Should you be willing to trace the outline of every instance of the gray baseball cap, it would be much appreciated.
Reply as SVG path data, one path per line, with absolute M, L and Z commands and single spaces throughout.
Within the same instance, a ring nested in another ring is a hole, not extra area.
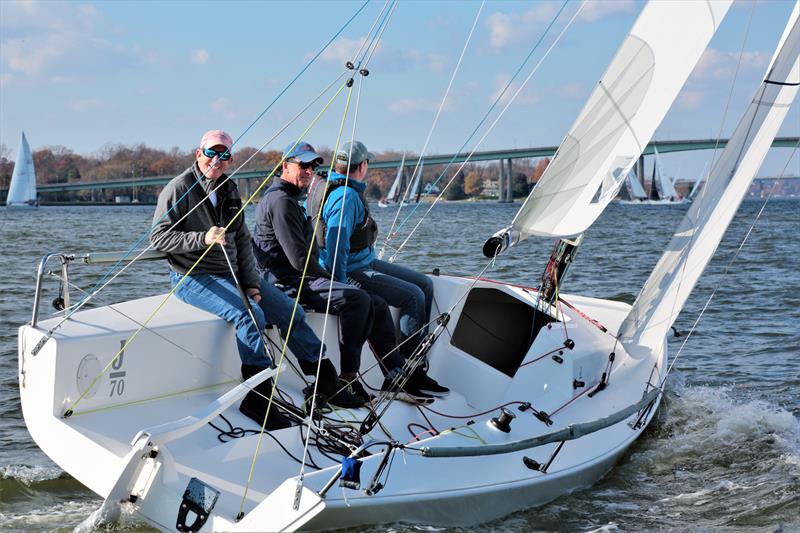
M 336 157 L 336 163 L 360 164 L 362 161 L 374 159 L 375 155 L 369 151 L 361 141 L 346 142 L 337 152 Z

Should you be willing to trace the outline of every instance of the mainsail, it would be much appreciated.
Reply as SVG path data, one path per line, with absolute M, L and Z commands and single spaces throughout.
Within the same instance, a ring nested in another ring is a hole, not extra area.
M 800 85 L 800 26 L 797 21 L 800 4 L 796 4 L 764 80 L 712 171 L 699 198 L 695 200 L 643 288 L 631 311 L 620 327 L 619 338 L 630 354 L 637 355 L 660 345 L 702 272 L 710 260 L 761 164 L 793 101 Z
M 508 241 L 512 243 L 532 235 L 560 237 L 579 234 L 588 228 L 616 195 L 620 185 L 639 157 L 700 57 L 731 5 L 731 0 L 712 0 L 705 2 L 689 0 L 649 3 L 643 9 L 638 19 L 556 153 L 554 158 L 513 221 Z
M 35 206 L 37 198 L 35 170 L 32 156 L 28 142 L 23 131 L 21 135 L 20 144 L 13 172 L 6 203 L 7 206 L 12 207 Z

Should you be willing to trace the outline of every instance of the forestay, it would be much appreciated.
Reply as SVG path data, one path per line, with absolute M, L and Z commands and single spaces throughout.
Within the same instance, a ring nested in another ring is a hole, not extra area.
M 711 172 L 703 193 L 692 205 L 646 283 L 632 309 L 620 327 L 619 338 L 631 355 L 644 354 L 651 347 L 659 345 L 676 318 L 699 277 L 710 260 L 761 164 L 795 97 L 800 83 L 800 27 L 798 23 L 798 4 L 796 4 L 763 82 L 720 157 Z
M 730 7 L 731 0 L 713 0 L 706 2 L 685 0 L 648 3 L 559 148 L 554 158 L 513 221 L 511 242 L 533 235 L 560 237 L 579 234 L 587 229 L 616 195 L 620 185 L 646 146 Z

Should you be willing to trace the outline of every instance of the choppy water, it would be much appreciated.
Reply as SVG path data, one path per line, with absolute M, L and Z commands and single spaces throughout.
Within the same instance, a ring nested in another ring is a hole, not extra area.
M 668 383 L 669 391 L 654 423 L 612 473 L 593 487 L 484 526 L 451 530 L 511 532 L 541 530 L 591 531 L 696 530 L 800 531 L 800 214 L 799 200 L 771 201 L 726 277 L 722 276 L 762 203 L 745 201 L 710 266 L 694 292 L 676 326 L 687 332 L 714 288 L 718 290 L 702 321 L 681 353 Z M 72 530 L 100 506 L 101 500 L 53 464 L 33 443 L 22 420 L 17 388 L 16 327 L 30 319 L 36 265 L 46 251 L 126 250 L 147 230 L 152 212 L 152 206 L 123 207 L 45 207 L 32 212 L 0 211 L 0 234 L 5 245 L 0 264 L 3 280 L 0 301 L 0 530 Z M 632 302 L 686 207 L 611 205 L 589 233 L 570 272 L 565 291 Z M 509 222 L 518 206 L 464 203 L 439 205 L 402 256 L 404 263 L 427 271 L 438 266 L 444 273 L 477 274 L 486 264 L 479 251 L 486 237 Z M 534 285 L 550 249 L 550 241 L 529 240 L 487 272 L 487 276 Z M 167 277 L 160 262 L 133 267 L 130 275 L 108 287 L 106 303 L 167 290 Z M 75 283 L 87 289 L 99 280 L 104 269 L 77 265 L 72 271 Z M 375 209 L 383 232 L 389 227 L 394 211 Z M 396 524 L 388 531 L 451 531 Z M 120 530 L 147 529 L 129 517 Z M 671 354 L 676 354 L 683 338 L 671 340 Z M 361 531 L 387 531 L 386 525 Z

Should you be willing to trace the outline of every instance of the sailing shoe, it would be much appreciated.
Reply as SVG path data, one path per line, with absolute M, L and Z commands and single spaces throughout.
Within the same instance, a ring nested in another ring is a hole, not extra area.
M 260 426 L 264 421 L 264 417 L 269 404 L 269 399 L 273 385 L 272 379 L 268 379 L 257 386 L 247 394 L 240 405 L 239 410 L 254 421 Z M 266 420 L 265 429 L 272 431 L 290 427 L 294 424 L 285 416 L 281 412 L 274 400 Z
M 415 369 L 411 374 L 408 381 L 415 389 L 436 397 L 445 397 L 450 393 L 450 389 L 441 385 L 435 380 L 427 375 L 427 374 L 421 366 Z
M 372 401 L 373 396 L 368 393 L 358 379 L 350 380 L 339 377 L 340 387 L 346 387 L 349 392 L 366 404 Z
M 323 359 L 319 364 L 319 375 L 317 388 L 317 392 L 321 400 L 338 407 L 347 408 L 357 408 L 362 407 L 368 402 L 354 393 L 353 389 L 344 382 L 339 379 L 333 363 L 328 359 Z M 309 363 L 304 361 L 300 361 L 300 365 L 306 375 L 315 375 L 317 363 Z
M 239 408 L 241 412 L 253 420 L 260 426 L 264 422 L 264 418 L 269 402 L 273 387 L 273 381 L 271 378 L 259 384 L 245 396 Z M 273 405 L 269 410 L 269 414 L 266 421 L 265 429 L 270 430 L 275 430 L 287 428 L 293 425 L 290 419 L 289 419 L 281 413 L 279 408 L 273 400 Z M 242 365 L 241 370 L 244 380 L 248 379 L 265 369 L 255 365 Z
M 411 384 L 411 380 L 401 387 L 394 385 L 392 378 L 386 378 L 381 387 L 381 391 L 393 395 L 395 399 L 413 404 L 428 404 L 433 403 L 435 397 L 416 388 Z

